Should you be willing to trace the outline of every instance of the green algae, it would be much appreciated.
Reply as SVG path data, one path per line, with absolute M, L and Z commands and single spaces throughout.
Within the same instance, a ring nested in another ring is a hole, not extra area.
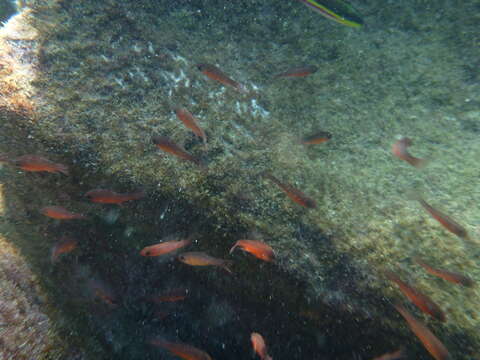
M 465 10 L 475 5 L 468 3 L 461 8 L 446 4 L 424 9 L 424 2 L 417 2 L 400 16 L 396 7 L 381 7 L 367 35 L 318 23 L 313 15 L 294 19 L 295 9 L 285 4 L 274 10 L 254 1 L 234 15 L 235 5 L 205 10 L 203 2 L 178 7 L 156 4 L 143 5 L 85 2 L 80 6 L 59 2 L 34 2 L 31 20 L 40 33 L 39 73 L 34 86 L 43 105 L 36 109 L 37 122 L 29 128 L 35 138 L 71 159 L 78 165 L 76 181 L 96 187 L 94 180 L 108 186 L 144 187 L 151 196 L 182 202 L 209 216 L 200 222 L 213 224 L 214 229 L 206 230 L 201 244 L 221 257 L 242 232 L 257 231 L 278 251 L 279 267 L 308 284 L 305 294 L 314 304 L 331 301 L 332 283 L 351 267 L 356 275 L 351 279 L 360 294 L 345 301 L 346 294 L 339 290 L 339 302 L 368 313 L 379 322 L 396 329 L 399 323 L 380 298 L 402 299 L 380 276 L 383 268 L 401 269 L 448 311 L 449 322 L 444 326 L 433 325 L 451 351 L 467 358 L 478 345 L 476 312 L 478 289 L 464 290 L 432 279 L 409 260 L 419 254 L 437 266 L 451 266 L 479 279 L 478 249 L 449 235 L 405 195 L 414 187 L 423 187 L 426 198 L 460 219 L 475 239 L 478 235 L 478 190 L 475 185 L 478 132 L 463 125 L 478 120 L 473 112 L 478 85 L 465 67 L 476 54 L 467 40 L 451 35 L 456 19 L 465 19 L 465 33 L 471 33 L 478 21 Z M 157 151 L 151 143 L 151 135 L 167 135 L 209 163 L 207 172 Z M 319 209 L 307 212 L 293 203 L 277 188 L 258 176 L 266 169 L 318 200 Z M 415 155 L 433 158 L 428 167 L 419 172 L 391 156 L 389 148 L 399 135 L 413 136 Z M 204 77 L 193 66 L 201 62 L 214 63 L 253 91 L 245 97 Z M 210 140 L 208 153 L 178 121 L 172 111 L 177 106 L 185 106 L 198 117 Z M 319 72 L 307 78 L 272 82 L 270 77 L 287 64 L 318 62 Z M 299 138 L 321 128 L 333 133 L 333 140 L 324 146 L 306 147 L 297 144 Z M 129 225 L 142 230 L 142 222 L 161 214 L 151 212 L 155 204 L 140 206 L 145 215 L 121 213 Z M 119 236 L 118 248 L 139 250 L 155 230 L 145 226 L 133 247 L 128 238 Z M 436 10 L 449 13 L 442 21 L 424 21 L 427 15 Z M 78 194 L 76 209 L 94 213 L 101 210 L 81 202 Z M 305 30 L 312 28 L 329 35 L 321 39 Z M 239 272 L 243 277 L 252 270 L 240 264 Z M 348 266 L 336 267 L 344 258 L 348 254 Z M 105 260 L 114 262 L 114 256 L 105 254 Z M 43 198 L 30 206 L 45 203 Z

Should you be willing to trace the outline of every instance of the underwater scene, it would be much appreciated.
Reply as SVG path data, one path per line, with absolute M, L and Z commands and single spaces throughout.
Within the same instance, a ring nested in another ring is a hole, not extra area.
M 0 351 L 0 360 L 32 360 L 275 359 L 355 360 L 432 359 L 480 360 L 480 2 L 476 0 L 121 0 L 0 0 Z

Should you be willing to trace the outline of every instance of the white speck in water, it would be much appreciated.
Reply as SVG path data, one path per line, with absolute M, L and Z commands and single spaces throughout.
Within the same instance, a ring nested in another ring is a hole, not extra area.
M 126 237 L 130 237 L 134 232 L 134 228 L 130 226 L 128 227 L 124 230 L 124 236 Z

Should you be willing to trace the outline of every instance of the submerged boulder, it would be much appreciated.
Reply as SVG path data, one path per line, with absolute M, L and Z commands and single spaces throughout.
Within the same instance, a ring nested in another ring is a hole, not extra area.
M 22 208 L 20 221 L 41 240 L 35 248 L 20 240 L 18 246 L 39 273 L 46 288 L 69 320 L 65 326 L 81 333 L 83 346 L 93 353 L 131 359 L 158 354 L 145 343 L 152 336 L 176 337 L 204 348 L 215 358 L 240 356 L 248 348 L 250 331 L 260 331 L 268 340 L 273 358 L 302 358 L 314 352 L 325 358 L 350 359 L 353 352 L 367 358 L 403 345 L 418 358 L 427 356 L 390 303 L 404 300 L 383 275 L 385 270 L 399 271 L 448 310 L 446 324 L 428 323 L 456 357 L 469 359 L 479 345 L 477 310 L 478 288 L 464 289 L 430 278 L 411 259 L 417 255 L 436 265 L 468 273 L 474 280 L 479 278 L 475 199 L 475 153 L 480 150 L 475 128 L 469 126 L 463 114 L 471 113 L 478 84 L 466 78 L 464 65 L 474 53 L 455 50 L 459 40 L 444 36 L 459 21 L 467 34 L 475 28 L 474 19 L 454 8 L 441 10 L 449 15 L 439 21 L 425 17 L 431 10 L 414 3 L 408 13 L 394 18 L 395 9 L 382 9 L 379 16 L 366 17 L 368 30 L 360 31 L 334 25 L 295 2 L 273 5 L 248 0 L 239 10 L 236 2 L 106 1 L 76 2 L 32 0 L 6 24 L 0 35 L 2 133 L 1 150 L 9 157 L 36 152 L 69 166 L 71 175 L 30 176 L 9 167 L 2 168 L 10 213 L 18 213 L 7 194 L 15 194 L 15 206 Z M 138 251 L 165 238 L 189 237 L 196 239 L 190 249 L 233 260 L 233 278 L 219 270 L 190 268 L 171 257 L 145 260 Z M 414 188 L 424 188 L 424 196 L 458 218 L 471 234 L 472 242 L 463 241 L 446 232 L 406 195 Z M 148 196 L 119 208 L 91 203 L 82 195 L 95 187 L 127 192 L 142 188 Z M 422 172 L 391 156 L 390 147 L 399 135 L 414 137 L 419 155 L 433 158 Z M 267 265 L 238 252 L 229 257 L 228 250 L 239 238 L 262 239 L 275 249 L 276 263 Z M 165 323 L 157 317 L 158 309 L 144 298 L 179 286 L 188 287 L 190 296 L 183 308 L 168 305 L 162 310 L 174 318 Z M 37 213 L 45 205 L 63 205 L 88 215 L 89 219 L 75 223 L 54 223 Z M 64 233 L 78 237 L 79 248 L 54 265 L 49 262 L 49 250 Z M 267 172 L 316 201 L 316 208 L 303 208 L 264 176 Z M 206 147 L 173 113 L 181 106 L 195 115 L 208 138 Z M 203 167 L 156 148 L 153 136 L 165 136 L 200 161 Z M 213 64 L 241 85 L 242 92 L 208 78 L 196 65 Z M 278 73 L 303 64 L 316 65 L 319 71 L 305 78 L 274 78 Z M 334 134 L 327 143 L 305 146 L 298 140 L 321 130 Z M 374 4 L 364 12 L 373 14 Z M 466 11 L 475 4 L 466 2 Z

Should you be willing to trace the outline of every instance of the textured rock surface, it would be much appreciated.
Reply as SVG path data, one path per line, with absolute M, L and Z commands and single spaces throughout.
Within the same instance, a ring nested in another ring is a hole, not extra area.
M 47 316 L 46 312 L 53 313 L 52 309 L 48 310 L 48 301 L 38 279 L 32 272 L 25 259 L 12 244 L 18 235 L 14 227 L 2 218 L 0 225 L 0 289 L 0 358 L 4 360 L 57 359 L 83 359 L 82 353 L 63 343 L 55 323 L 56 316 L 52 319 Z M 0 209 L 4 217 L 3 205 Z
M 85 244 L 76 267 L 62 269 L 81 283 L 89 277 L 107 278 L 117 292 L 129 294 L 125 301 L 134 315 L 116 312 L 100 331 L 115 353 L 121 353 L 128 342 L 121 333 L 107 335 L 115 323 L 138 322 L 144 308 L 133 301 L 135 293 L 146 293 L 156 270 L 134 255 L 140 249 L 172 233 L 198 232 L 197 248 L 224 257 L 233 242 L 252 231 L 260 234 L 278 252 L 278 267 L 257 266 L 244 257 L 235 256 L 238 281 L 233 285 L 219 274 L 198 274 L 209 288 L 224 291 L 217 302 L 224 304 L 238 288 L 268 308 L 284 303 L 289 312 L 307 315 L 306 333 L 313 335 L 316 324 L 332 333 L 318 335 L 321 352 L 346 359 L 350 354 L 338 355 L 334 339 L 348 333 L 365 331 L 364 338 L 349 339 L 349 346 L 364 344 L 358 351 L 371 357 L 375 339 L 380 339 L 382 349 L 400 344 L 396 337 L 409 334 L 392 309 L 387 298 L 404 300 L 380 275 L 384 269 L 399 269 L 447 310 L 449 320 L 445 325 L 429 324 L 459 358 L 470 358 L 480 343 L 478 336 L 478 288 L 464 290 L 431 278 L 410 260 L 416 254 L 434 264 L 468 273 L 474 279 L 480 278 L 478 261 L 479 200 L 477 160 L 480 151 L 479 132 L 478 33 L 474 2 L 441 2 L 427 6 L 423 1 L 411 1 L 408 6 L 374 3 L 360 9 L 366 16 L 367 28 L 358 31 L 332 24 L 294 1 L 275 6 L 256 1 L 246 2 L 240 10 L 234 3 L 192 1 L 173 5 L 169 2 L 83 1 L 81 5 L 62 1 L 31 1 L 16 30 L 2 36 L 11 51 L 2 54 L 2 94 L 4 150 L 16 154 L 41 150 L 73 166 L 73 178 L 29 178 L 23 185 L 24 202 L 40 182 L 45 190 L 27 204 L 32 211 L 46 203 L 61 203 L 92 215 L 92 223 L 48 228 L 49 233 L 81 231 Z M 118 211 L 87 204 L 81 194 L 93 187 L 145 188 L 149 199 Z M 447 233 L 405 195 L 414 187 L 422 188 L 426 199 L 458 218 L 472 235 L 473 243 L 466 243 Z M 150 141 L 152 135 L 167 135 L 209 164 L 205 171 L 168 155 L 159 154 Z M 284 196 L 278 188 L 258 176 L 266 169 L 318 200 L 319 208 L 306 212 Z M 391 156 L 389 147 L 400 136 L 411 136 L 415 142 L 412 153 L 431 158 L 428 167 L 419 172 Z M 194 66 L 198 63 L 215 63 L 250 90 L 247 96 L 206 79 Z M 198 117 L 209 138 L 208 151 L 182 125 L 171 110 L 183 105 Z M 309 78 L 272 81 L 272 76 L 286 68 L 304 63 L 317 65 L 320 70 Z M 328 144 L 307 148 L 298 144 L 298 138 L 318 130 L 328 130 L 334 137 Z M 189 281 L 189 270 L 168 262 L 171 277 Z M 34 217 L 32 228 L 41 227 L 46 220 Z M 236 349 L 246 340 L 240 337 L 229 344 Z M 201 341 L 217 351 L 221 342 Z M 55 240 L 49 239 L 42 250 L 45 254 Z M 196 334 L 197 321 L 185 332 Z M 73 295 L 86 290 L 80 285 L 72 291 Z M 112 240 L 99 248 L 102 237 Z M 232 311 L 221 305 L 226 318 Z M 205 303 L 205 315 L 213 305 Z M 108 222 L 120 214 L 119 222 Z M 269 278 L 276 286 L 266 286 Z

